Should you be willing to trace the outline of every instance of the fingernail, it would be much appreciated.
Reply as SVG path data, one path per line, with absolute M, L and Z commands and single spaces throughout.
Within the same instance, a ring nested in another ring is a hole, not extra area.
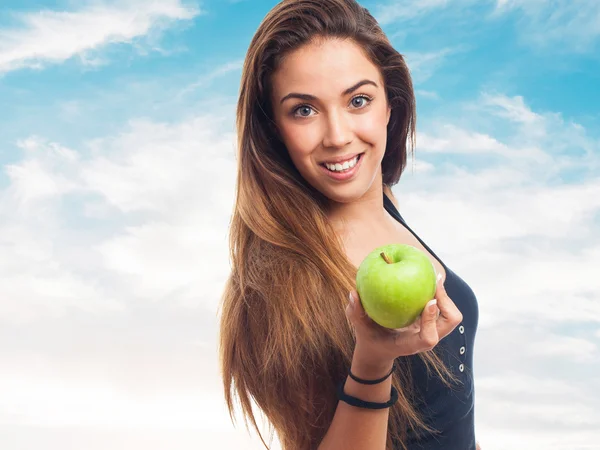
M 352 306 L 354 306 L 354 297 L 353 292 L 350 292 L 349 295 L 349 301 Z
M 427 303 L 425 308 L 431 313 L 437 312 L 436 311 L 436 309 L 437 299 L 432 299 L 434 300 L 431 300 Z
M 438 282 L 442 279 L 442 275 L 441 273 L 437 275 L 437 282 Z

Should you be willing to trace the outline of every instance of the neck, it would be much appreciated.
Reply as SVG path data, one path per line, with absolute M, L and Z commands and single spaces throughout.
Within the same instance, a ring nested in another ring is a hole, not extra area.
M 355 200 L 347 203 L 331 202 L 328 212 L 328 217 L 334 228 L 341 236 L 347 235 L 349 231 L 363 230 L 376 233 L 388 230 L 391 225 L 393 225 L 394 220 L 385 209 L 383 201 L 383 187 L 381 183 L 376 183 L 361 197 Z

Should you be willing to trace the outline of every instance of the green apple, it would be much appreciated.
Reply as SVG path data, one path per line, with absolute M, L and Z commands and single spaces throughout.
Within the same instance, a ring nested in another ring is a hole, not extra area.
M 434 299 L 436 288 L 436 271 L 429 257 L 422 251 L 411 245 L 399 244 L 391 244 L 374 249 L 361 263 L 356 274 L 356 286 L 366 313 L 374 321 L 385 328 L 401 328 L 411 324 L 423 310 L 428 301 Z

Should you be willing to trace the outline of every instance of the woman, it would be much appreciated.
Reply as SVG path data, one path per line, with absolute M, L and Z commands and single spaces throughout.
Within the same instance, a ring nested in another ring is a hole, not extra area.
M 475 450 L 472 351 L 478 317 L 476 300 L 472 290 L 425 245 L 400 216 L 390 187 L 397 183 L 406 165 L 408 140 L 415 141 L 415 99 L 409 72 L 402 56 L 393 48 L 369 12 L 352 0 L 283 0 L 268 13 L 251 42 L 244 65 L 237 113 L 238 151 L 237 197 L 230 230 L 232 270 L 224 291 L 220 329 L 220 354 L 226 401 L 233 420 L 233 396 L 238 395 L 245 416 L 258 431 L 252 401 L 267 416 L 285 450 L 420 449 Z M 399 331 L 380 327 L 366 316 L 355 288 L 356 269 L 364 257 L 376 247 L 391 243 L 408 243 L 426 252 L 440 277 L 435 297 L 414 324 Z

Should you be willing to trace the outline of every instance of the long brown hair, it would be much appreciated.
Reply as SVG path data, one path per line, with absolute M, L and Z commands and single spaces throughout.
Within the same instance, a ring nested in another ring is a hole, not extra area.
M 230 226 L 231 273 L 225 286 L 221 307 L 219 354 L 226 402 L 234 423 L 234 396 L 239 397 L 246 426 L 249 419 L 267 448 L 256 421 L 252 405 L 253 400 L 266 416 L 285 450 L 315 449 L 323 438 L 332 420 L 337 404 L 336 385 L 347 376 L 354 348 L 354 333 L 345 315 L 349 291 L 355 288 L 356 269 L 349 260 L 325 213 L 327 199 L 303 179 L 292 162 L 275 129 L 270 102 L 270 78 L 287 54 L 319 38 L 349 39 L 361 46 L 370 60 L 381 70 L 391 111 L 382 171 L 384 185 L 391 186 L 397 183 L 406 165 L 408 143 L 414 144 L 416 112 L 412 82 L 405 60 L 393 47 L 371 14 L 354 0 L 284 0 L 274 7 L 264 18 L 250 44 L 243 67 L 236 119 L 238 137 L 236 201 Z M 400 393 L 400 400 L 390 411 L 387 449 L 392 449 L 392 440 L 403 442 L 407 429 L 430 431 L 412 405 L 413 395 L 408 365 L 400 357 L 392 382 Z M 452 377 L 434 352 L 419 354 L 429 370 L 433 369 L 447 384 Z

